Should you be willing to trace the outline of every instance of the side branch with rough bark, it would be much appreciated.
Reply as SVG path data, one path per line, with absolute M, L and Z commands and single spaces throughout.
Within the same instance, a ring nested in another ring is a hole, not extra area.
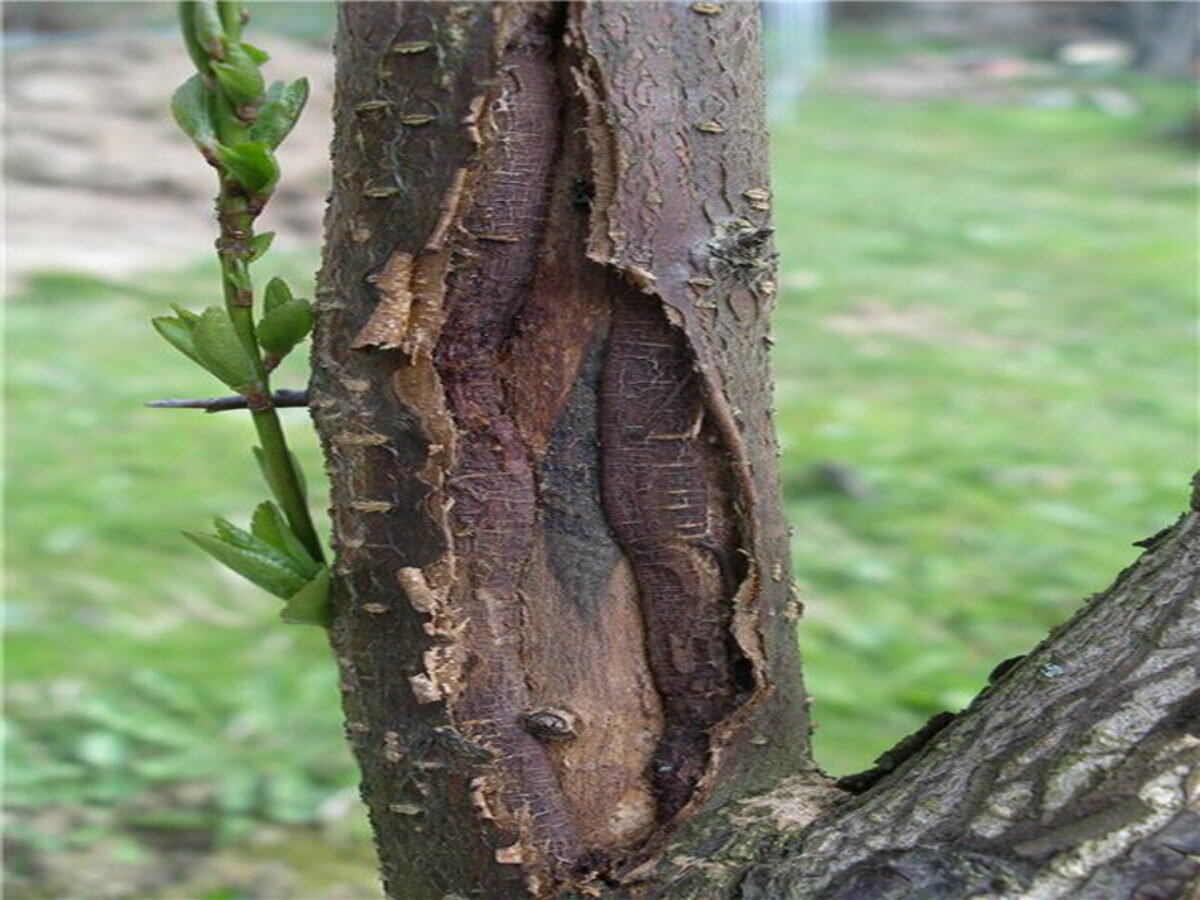
M 727 808 L 684 833 L 658 869 L 645 874 L 646 896 L 681 898 L 817 898 L 833 900 L 868 898 L 1137 898 L 1141 900 L 1192 899 L 1200 885 L 1200 505 L 1194 497 L 1192 511 L 1148 542 L 1141 558 L 996 682 L 897 770 L 860 796 L 845 796 L 814 822 L 810 812 L 820 793 L 803 780 L 785 782 L 774 791 Z M 705 864 L 696 866 L 696 847 L 704 847 Z

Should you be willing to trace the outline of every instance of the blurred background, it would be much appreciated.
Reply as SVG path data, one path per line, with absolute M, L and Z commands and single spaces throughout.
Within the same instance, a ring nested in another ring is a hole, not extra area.
M 780 293 L 775 332 L 783 476 L 806 615 L 800 629 L 822 763 L 834 774 L 853 772 L 935 713 L 967 704 L 999 660 L 1025 651 L 1136 556 L 1130 543 L 1154 533 L 1182 509 L 1195 450 L 1196 192 L 1200 177 L 1196 99 L 1197 6 L 1185 3 L 795 3 L 766 4 Z M 372 853 L 340 720 L 334 669 L 321 631 L 280 625 L 277 602 L 215 565 L 178 536 L 218 514 L 241 521 L 262 495 L 244 416 L 144 410 L 145 399 L 221 393 L 154 334 L 147 321 L 174 301 L 197 308 L 213 300 L 211 175 L 169 119 L 166 101 L 190 68 L 173 30 L 173 3 L 5 3 L 7 344 L 6 891 L 21 898 L 361 898 L 377 896 Z M 282 148 L 283 184 L 262 225 L 281 233 L 258 278 L 280 273 L 311 291 L 326 183 L 334 9 L 330 3 L 251 3 L 250 39 L 272 52 L 271 78 L 310 77 L 316 92 L 299 130 Z M 289 412 L 291 434 L 309 474 L 322 469 L 306 416 Z M 277 383 L 299 387 L 304 373 L 295 367 Z

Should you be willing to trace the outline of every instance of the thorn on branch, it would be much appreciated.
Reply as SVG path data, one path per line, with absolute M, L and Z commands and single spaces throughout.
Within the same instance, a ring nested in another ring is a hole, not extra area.
M 152 408 L 175 408 L 202 409 L 208 413 L 248 408 L 249 404 L 246 397 L 239 395 L 204 399 L 165 399 L 146 402 L 144 406 Z M 296 407 L 308 407 L 308 394 L 307 390 L 279 389 L 272 394 L 270 405 L 277 408 Z

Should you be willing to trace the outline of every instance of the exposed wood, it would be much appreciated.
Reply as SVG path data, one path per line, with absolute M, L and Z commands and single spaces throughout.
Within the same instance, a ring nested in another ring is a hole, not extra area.
M 334 191 L 321 284 L 312 404 L 334 477 L 336 644 L 343 671 L 346 712 L 392 896 L 405 897 L 457 891 L 504 897 L 615 878 L 651 857 L 681 821 L 733 796 L 761 789 L 807 762 L 807 722 L 796 658 L 792 597 L 769 417 L 766 331 L 773 292 L 756 8 L 737 4 L 714 16 L 674 4 L 379 4 L 344 5 L 339 42 Z M 698 128 L 719 114 L 721 130 Z
M 344 4 L 338 40 L 335 177 L 320 286 L 311 401 L 333 482 L 335 646 L 341 671 L 348 735 L 356 753 L 390 898 L 599 896 L 683 898 L 1192 897 L 1200 854 L 1198 695 L 1200 680 L 1200 516 L 1194 511 L 1146 545 L 1144 557 L 1036 650 L 1004 667 L 967 711 L 937 719 L 860 778 L 834 784 L 813 767 L 794 636 L 796 613 L 777 481 L 767 351 L 774 283 L 755 3 L 404 3 Z

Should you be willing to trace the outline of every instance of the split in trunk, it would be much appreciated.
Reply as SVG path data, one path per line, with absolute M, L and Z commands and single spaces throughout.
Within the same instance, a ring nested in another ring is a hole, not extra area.
M 1196 671 L 1195 645 L 1164 638 L 1169 627 L 1193 627 L 1195 516 L 1178 526 L 1167 563 L 1146 562 L 1144 643 L 1100 654 L 1056 682 L 1041 667 L 1118 629 L 1124 587 L 1011 671 L 967 712 L 910 742 L 872 775 L 837 787 L 813 767 L 794 636 L 796 614 L 776 472 L 767 350 L 774 285 L 756 4 L 377 3 L 343 5 L 338 42 L 335 170 L 310 398 L 333 478 L 335 646 L 341 668 L 348 734 L 358 756 L 388 892 L 394 898 L 551 896 L 572 891 L 669 897 L 952 896 L 979 875 L 1000 894 L 1043 884 L 1041 896 L 1061 896 L 1051 874 L 1098 833 L 1132 852 L 1184 819 L 1180 767 L 1195 751 L 1181 683 L 1154 674 Z M 1088 734 L 1118 728 L 1104 706 L 1077 693 L 1100 688 L 1086 673 L 1116 672 L 1111 702 L 1137 705 L 1135 666 L 1154 665 L 1151 724 L 1110 759 Z M 1165 801 L 1075 827 L 1104 808 L 1093 791 L 1116 772 L 1140 789 L 1171 780 Z M 1070 730 L 1029 714 L 1053 706 Z

